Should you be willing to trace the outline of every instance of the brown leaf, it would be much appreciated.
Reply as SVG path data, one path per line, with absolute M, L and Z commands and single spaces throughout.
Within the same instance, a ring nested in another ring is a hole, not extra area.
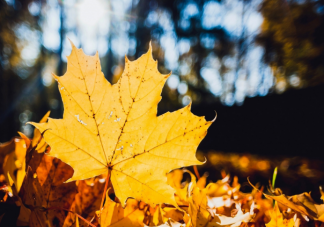
M 268 195 L 264 193 L 263 194 L 264 196 L 269 199 L 272 199 L 285 206 L 303 215 L 305 215 L 313 219 L 317 219 L 318 216 L 317 213 L 312 210 L 313 208 L 310 204 L 309 202 L 310 200 L 308 196 L 307 196 L 303 193 L 304 195 L 292 197 L 292 200 L 294 201 L 289 200 L 289 199 L 286 195 L 282 194 L 278 196 Z M 310 207 L 305 206 L 301 201 L 303 201 L 306 202 L 307 200 L 307 205 Z M 248 180 L 251 186 L 257 190 L 253 184 Z M 300 202 L 299 199 L 301 200 Z
M 104 192 L 105 181 L 107 176 L 103 175 L 94 178 L 86 179 L 88 180 L 77 181 L 78 192 L 75 196 L 75 198 L 70 208 L 70 209 L 89 221 L 93 220 L 92 224 L 98 224 L 96 217 L 96 211 L 99 210 L 102 196 Z M 66 218 L 64 222 L 64 226 L 71 226 L 75 223 L 76 219 L 76 215 L 72 213 L 69 213 Z M 81 221 L 80 226 L 87 225 L 85 222 Z
M 72 176 L 73 170 L 71 167 L 57 159 L 43 154 L 45 153 L 40 154 L 33 150 L 33 154 L 30 163 L 33 168 L 29 167 L 27 173 L 22 189 L 20 193 L 23 203 L 32 210 L 29 222 L 30 226 L 47 226 L 47 221 L 53 226 L 62 226 L 66 215 L 64 211 L 59 208 L 69 209 L 74 199 L 74 197 L 77 191 L 75 183 L 62 183 L 67 179 Z
M 310 217 L 317 218 L 318 216 L 318 212 L 315 206 L 315 202 L 311 197 L 309 193 L 305 192 L 298 195 L 294 195 L 289 198 L 289 200 L 296 204 L 299 204 L 304 206 L 306 210 Z

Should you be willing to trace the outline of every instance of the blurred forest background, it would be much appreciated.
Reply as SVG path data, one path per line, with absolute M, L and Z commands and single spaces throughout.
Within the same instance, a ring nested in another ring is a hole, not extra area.
M 284 172 L 289 167 L 297 169 L 303 175 L 322 177 L 324 172 L 309 172 L 309 167 L 324 168 L 318 160 L 324 149 L 324 4 L 323 0 L 113 0 L 0 0 L 0 142 L 8 141 L 20 131 L 30 137 L 33 132 L 33 127 L 25 123 L 29 121 L 39 121 L 47 111 L 51 109 L 51 117 L 56 118 L 62 117 L 63 108 L 56 82 L 52 79 L 51 72 L 62 76 L 66 70 L 66 56 L 70 54 L 71 48 L 68 38 L 78 47 L 82 47 L 86 54 L 92 55 L 98 50 L 104 74 L 110 82 L 115 83 L 123 71 L 124 58 L 126 54 L 132 61 L 147 51 L 150 40 L 152 41 L 154 56 L 159 62 L 159 70 L 163 73 L 173 72 L 163 91 L 163 98 L 159 106 L 159 113 L 175 110 L 193 101 L 193 113 L 212 119 L 216 110 L 219 116 L 199 148 L 204 154 L 210 156 L 211 164 L 216 164 L 222 160 L 234 159 L 240 170 L 252 165 L 259 171 L 265 171 L 268 179 L 274 167 L 279 165 Z M 240 156 L 226 157 L 220 153 L 218 159 L 212 151 L 237 152 Z M 274 163 L 259 159 L 254 163 L 251 154 L 271 157 Z M 308 159 L 282 159 L 277 163 L 273 155 L 289 157 L 301 156 Z M 317 159 L 316 166 L 312 159 Z

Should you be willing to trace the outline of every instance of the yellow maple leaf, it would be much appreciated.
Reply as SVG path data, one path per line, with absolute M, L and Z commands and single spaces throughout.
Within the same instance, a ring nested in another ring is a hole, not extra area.
M 270 214 L 271 220 L 269 223 L 265 224 L 266 226 L 267 227 L 293 227 L 295 223 L 293 218 L 289 219 L 283 219 L 283 216 L 279 209 L 277 202 L 275 202 L 275 204 L 274 209 L 270 211 Z
M 64 112 L 63 119 L 49 119 L 48 123 L 31 123 L 42 132 L 48 130 L 44 134 L 45 141 L 51 146 L 50 155 L 58 158 L 72 166 L 74 170 L 74 174 L 70 181 L 87 179 L 110 171 L 111 180 L 116 194 L 123 205 L 129 196 L 154 206 L 163 203 L 175 204 L 174 199 L 174 190 L 166 184 L 167 180 L 166 174 L 173 169 L 186 166 L 203 164 L 196 159 L 195 154 L 197 147 L 206 134 L 209 127 L 213 121 L 208 121 L 191 113 L 189 105 L 172 113 L 168 112 L 157 117 L 157 106 L 161 98 L 160 94 L 165 83 L 170 74 L 166 75 L 160 74 L 157 68 L 157 62 L 152 57 L 152 50 L 151 46 L 148 52 L 135 61 L 130 61 L 126 58 L 125 70 L 117 83 L 112 85 L 106 80 L 101 70 L 98 53 L 94 56 L 86 56 L 81 49 L 77 49 L 72 43 L 72 52 L 68 59 L 67 72 L 63 77 L 54 76 L 58 83 L 64 106 Z

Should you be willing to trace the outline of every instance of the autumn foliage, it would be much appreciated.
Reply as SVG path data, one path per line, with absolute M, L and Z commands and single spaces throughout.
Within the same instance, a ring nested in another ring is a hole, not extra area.
M 157 61 L 153 60 L 151 46 L 148 52 L 135 61 L 130 61 L 126 58 L 125 70 L 117 83 L 112 85 L 107 81 L 102 73 L 98 54 L 89 57 L 72 44 L 72 52 L 68 59 L 68 67 L 65 76 L 53 76 L 57 80 L 64 107 L 63 119 L 51 119 L 48 112 L 39 123 L 29 123 L 35 126 L 34 136 L 31 140 L 23 134 L 2 145 L 0 149 L 0 159 L 2 164 L 1 187 L 3 194 L 1 204 L 11 208 L 0 217 L 0 223 L 7 227 L 13 224 L 20 226 L 113 226 L 117 227 L 138 226 L 185 226 L 189 227 L 218 226 L 288 226 L 321 225 L 324 220 L 324 205 L 315 203 L 309 193 L 287 197 L 278 189 L 270 189 L 271 194 L 263 194 L 263 187 L 256 187 L 251 183 L 251 193 L 241 193 L 237 177 L 226 176 L 218 181 L 207 183 L 207 175 L 197 176 L 182 167 L 204 164 L 196 158 L 197 147 L 206 134 L 213 121 L 206 121 L 204 117 L 195 116 L 190 110 L 191 104 L 177 111 L 157 116 L 157 106 L 161 98 L 160 94 L 169 75 L 161 75 L 157 69 Z

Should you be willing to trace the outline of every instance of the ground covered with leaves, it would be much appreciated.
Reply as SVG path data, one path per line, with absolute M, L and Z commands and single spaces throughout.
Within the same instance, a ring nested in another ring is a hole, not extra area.
M 208 121 L 191 113 L 191 104 L 173 112 L 157 116 L 157 107 L 164 84 L 170 74 L 162 76 L 157 69 L 157 62 L 153 60 L 151 46 L 148 52 L 135 61 L 130 61 L 126 58 L 125 70 L 117 83 L 112 86 L 102 75 L 98 54 L 89 57 L 72 44 L 72 52 L 68 59 L 68 69 L 64 76 L 54 76 L 58 83 L 64 106 L 63 119 L 51 119 L 48 112 L 39 123 L 29 123 L 36 126 L 32 140 L 21 133 L 10 141 L 0 145 L 0 157 L 2 168 L 0 177 L 1 187 L 1 207 L 0 226 L 113 226 L 117 227 L 138 226 L 185 226 L 189 227 L 218 226 L 321 226 L 324 219 L 324 204 L 316 203 L 308 192 L 288 197 L 278 188 L 274 188 L 275 176 L 269 187 L 269 193 L 265 194 L 264 186 L 249 182 L 250 190 L 242 192 L 237 176 L 232 177 L 221 171 L 221 177 L 212 183 L 208 179 L 208 173 L 200 176 L 197 166 L 206 163 L 205 158 L 197 160 L 196 153 L 198 145 L 207 134 L 207 130 L 215 120 Z M 207 154 L 208 164 L 215 165 L 222 158 Z M 265 160 L 255 163 L 260 170 L 271 169 Z M 244 168 L 248 167 L 250 159 L 242 157 L 237 162 Z M 191 172 L 184 167 L 192 168 Z
M 76 226 L 77 221 L 80 226 L 86 226 L 90 223 L 94 226 L 98 226 L 100 222 L 105 222 L 104 226 L 239 226 L 243 225 L 264 226 L 320 226 L 323 206 L 315 203 L 308 193 L 292 196 L 284 196 L 279 188 L 274 190 L 269 186 L 270 191 L 267 197 L 262 196 L 265 187 L 251 188 L 251 193 L 244 193 L 240 191 L 240 185 L 237 177 L 231 178 L 228 174 L 216 182 L 210 182 L 206 173 L 198 179 L 196 175 L 185 169 L 178 169 L 168 173 L 168 184 L 175 189 L 175 197 L 178 207 L 163 204 L 153 207 L 143 202 L 132 199 L 128 199 L 124 208 L 114 193 L 111 183 L 108 184 L 107 197 L 99 220 L 98 214 L 107 175 L 101 175 L 94 178 L 67 183 L 63 183 L 73 175 L 73 168 L 56 158 L 46 155 L 50 148 L 47 148 L 47 153 L 38 153 L 27 139 L 27 146 L 24 138 L 17 137 L 7 143 L 1 145 L 1 159 L 3 164 L 1 178 L 1 200 L 2 207 L 1 226 Z M 26 163 L 29 167 L 24 178 L 24 170 Z M 12 180 L 4 175 L 5 171 L 10 173 Z M 278 201 L 273 208 L 273 199 Z M 25 157 L 27 149 L 29 156 Z M 87 220 L 88 222 L 83 221 L 81 217 Z

